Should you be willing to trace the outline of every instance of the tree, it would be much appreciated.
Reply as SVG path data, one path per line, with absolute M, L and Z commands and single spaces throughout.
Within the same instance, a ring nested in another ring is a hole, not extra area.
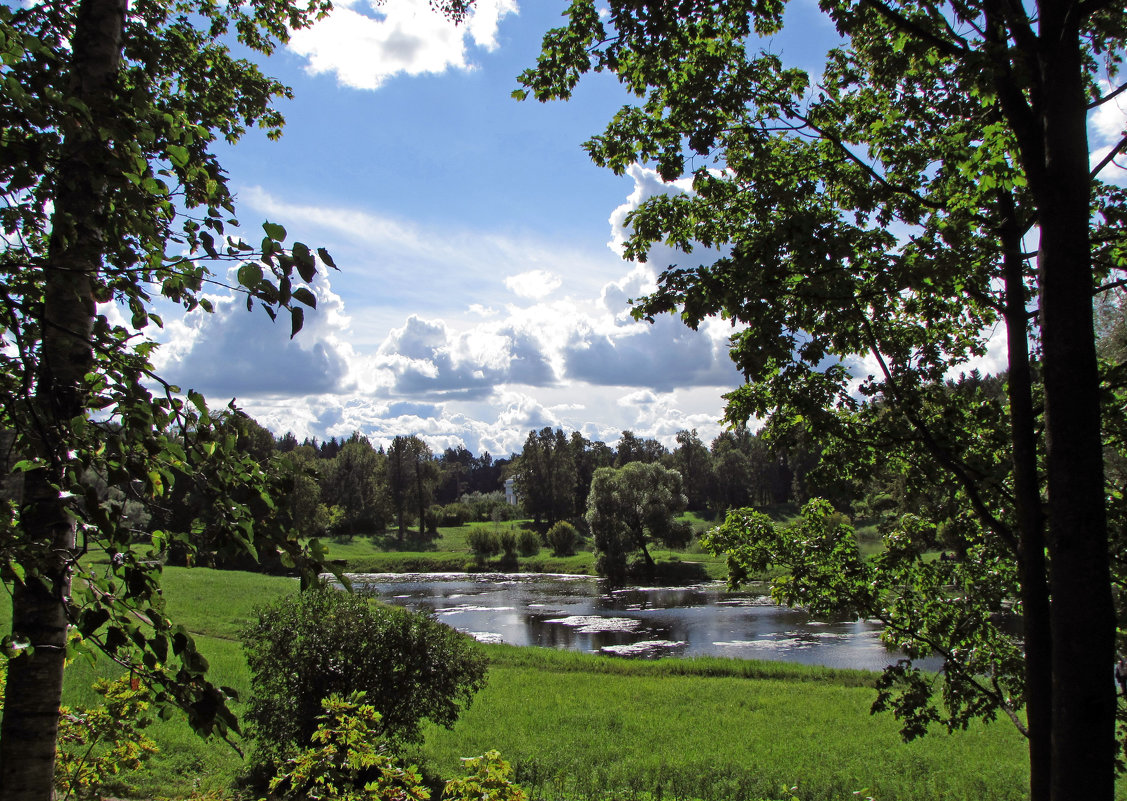
M 435 502 L 444 505 L 457 501 L 467 490 L 474 467 L 478 461 L 469 450 L 460 445 L 456 448 L 446 448 L 439 460 L 440 476 L 435 492 Z
M 378 734 L 395 749 L 420 741 L 423 721 L 450 727 L 485 682 L 486 662 L 473 640 L 428 616 L 396 607 L 371 604 L 368 598 L 320 585 L 285 597 L 259 610 L 257 619 L 241 633 L 251 675 L 251 693 L 246 714 L 257 739 L 255 761 L 264 780 L 291 751 L 307 744 L 316 730 L 324 699 L 335 693 L 344 696 L 363 691 L 381 717 Z
M 293 489 L 285 499 L 285 506 L 293 526 L 303 537 L 321 537 L 328 534 L 333 522 L 333 511 L 322 496 L 321 482 L 324 465 L 317 455 L 316 449 L 308 445 L 300 445 L 288 451 L 281 451 L 281 460 L 292 477 Z
M 665 181 L 692 177 L 692 192 L 653 196 L 633 214 L 626 255 L 641 261 L 658 240 L 687 252 L 699 243 L 723 254 L 706 265 L 668 268 L 655 292 L 634 307 L 641 318 L 676 310 L 691 327 L 715 313 L 745 324 L 733 339 L 732 355 L 748 382 L 727 397 L 730 422 L 771 415 L 776 429 L 854 435 L 864 451 L 895 441 L 898 456 L 926 459 L 948 475 L 986 556 L 1012 575 L 1023 623 L 1024 660 L 1010 666 L 1022 689 L 1013 697 L 960 684 L 984 713 L 1024 706 L 1033 800 L 1113 796 L 1116 698 L 1111 679 L 1116 627 L 1109 564 L 1098 366 L 1092 316 L 1093 294 L 1122 282 L 1125 193 L 1098 180 L 1102 169 L 1127 146 L 1125 138 L 1092 168 L 1086 134 L 1087 112 L 1117 97 L 1125 85 L 1101 93 L 1100 77 L 1116 78 L 1124 49 L 1127 11 L 1106 1 L 1043 0 L 1025 5 L 989 0 L 949 3 L 938 0 L 834 0 L 821 4 L 843 38 L 814 89 L 805 73 L 758 49 L 752 34 L 771 34 L 782 27 L 784 4 L 612 0 L 604 16 L 587 0 L 576 0 L 565 28 L 548 32 L 537 69 L 524 73 L 518 96 L 568 97 L 584 72 L 609 69 L 642 101 L 622 109 L 604 132 L 586 144 L 594 160 L 619 172 L 638 160 L 653 163 Z M 1005 418 L 991 421 L 1006 442 L 1000 455 L 963 459 L 961 424 L 975 421 L 974 409 L 941 407 L 942 379 L 985 351 L 988 332 L 1004 321 L 1009 362 Z M 1035 264 L 1022 240 L 1037 226 Z M 859 357 L 869 358 L 872 368 L 850 372 Z M 859 396 L 882 401 L 860 408 Z
M 546 427 L 538 431 L 530 431 L 514 472 L 516 493 L 525 512 L 533 516 L 536 528 L 542 532 L 559 520 L 568 519 L 574 504 L 576 466 L 568 440 L 562 429 L 553 429 Z
M 592 442 L 577 431 L 572 433 L 569 442 L 572 460 L 575 466 L 575 489 L 573 510 L 567 517 L 581 518 L 586 511 L 588 494 L 594 473 L 598 468 L 614 466 L 614 451 L 601 441 Z
M 413 492 L 418 512 L 418 533 L 420 540 L 426 538 L 426 510 L 430 506 L 433 496 L 434 488 L 439 476 L 438 467 L 434 460 L 433 454 L 428 445 L 419 438 L 414 437 L 412 453 L 413 457 Z
M 686 500 L 682 493 L 681 474 L 655 463 L 632 462 L 620 468 L 600 468 L 595 472 L 588 499 L 587 523 L 594 538 L 598 573 L 615 578 L 622 578 L 626 572 L 628 554 L 641 550 L 648 571 L 653 571 L 655 564 L 648 547 L 650 543 L 664 538 L 671 529 L 675 514 L 684 508 Z
M 681 430 L 676 435 L 677 448 L 673 451 L 669 460 L 669 466 L 678 471 L 683 479 L 687 501 L 687 509 L 700 511 L 706 508 L 708 487 L 712 477 L 712 469 L 709 451 L 700 439 L 695 429 L 691 431 Z
M 407 436 L 396 436 L 389 447 L 387 455 L 387 479 L 390 497 L 398 519 L 399 542 L 403 543 L 406 533 L 409 506 L 418 514 L 419 538 L 425 537 L 425 512 L 431 501 L 434 486 L 438 475 L 429 446 L 415 435 Z
M 182 458 L 167 464 L 163 490 L 155 495 L 130 483 L 124 488 L 145 505 L 152 515 L 146 535 L 115 544 L 114 548 L 124 550 L 124 542 L 141 545 L 157 541 L 170 563 L 232 569 L 259 569 L 277 570 L 283 566 L 273 542 L 282 532 L 294 529 L 298 519 L 275 499 L 292 497 L 302 477 L 292 469 L 290 459 L 274 452 L 272 435 L 241 411 L 230 411 L 221 415 L 212 413 L 209 438 L 231 449 L 227 458 L 217 459 L 204 448 L 188 448 Z M 232 504 L 255 520 L 254 527 L 243 526 L 243 537 L 233 538 L 230 534 Z M 270 477 L 271 487 L 241 481 L 243 476 L 257 472 Z M 183 434 L 176 436 L 176 445 L 186 440 Z
M 326 505 L 338 507 L 341 514 L 333 533 L 355 534 L 381 532 L 389 522 L 385 487 L 386 459 L 373 448 L 367 438 L 355 433 L 343 444 L 335 457 L 327 462 L 322 471 L 321 491 Z
M 658 461 L 667 454 L 667 450 L 659 441 L 652 439 L 638 438 L 632 431 L 626 430 L 622 432 L 616 451 L 615 466 L 620 467 L 633 462 L 653 463 Z
M 162 325 L 157 303 L 210 310 L 202 290 L 217 265 L 231 264 L 247 303 L 286 317 L 294 334 L 317 299 L 307 285 L 318 271 L 318 257 L 303 243 L 286 244 L 284 227 L 266 222 L 260 247 L 226 233 L 234 223 L 232 196 L 215 152 L 217 140 L 234 144 L 251 124 L 277 137 L 283 120 L 271 103 L 289 90 L 228 50 L 230 43 L 264 54 L 329 8 L 327 1 L 257 0 L 236 4 L 67 0 L 52 3 L 0 7 L 0 41 L 4 79 L 0 93 L 1 280 L 0 285 L 0 428 L 12 435 L 9 466 L 21 473 L 17 498 L 3 505 L 0 571 L 12 598 L 12 631 L 4 643 L 21 655 L 9 663 L 8 697 L 0 730 L 0 800 L 50 798 L 67 625 L 74 624 L 89 643 L 146 674 L 157 705 L 179 704 L 199 731 L 224 731 L 235 724 L 222 692 L 204 679 L 206 661 L 164 615 L 155 569 L 121 523 L 121 502 L 90 492 L 84 476 L 97 475 L 109 485 L 128 486 L 150 498 L 161 498 L 188 457 L 209 462 L 220 488 L 255 486 L 261 499 L 275 498 L 283 483 L 236 452 L 233 437 L 218 436 L 216 424 L 227 416 L 209 410 L 200 394 L 161 383 L 149 364 L 154 344 L 143 334 L 147 325 Z M 254 509 L 236 500 L 219 509 L 226 532 L 252 552 L 259 521 Z M 101 545 L 121 556 L 108 577 L 80 571 L 75 528 L 81 526 L 84 546 Z M 276 541 L 291 561 L 307 561 L 304 547 L 288 535 Z M 113 302 L 129 316 L 131 326 L 116 325 L 98 305 Z M 333 266 L 327 253 L 317 251 L 322 263 Z

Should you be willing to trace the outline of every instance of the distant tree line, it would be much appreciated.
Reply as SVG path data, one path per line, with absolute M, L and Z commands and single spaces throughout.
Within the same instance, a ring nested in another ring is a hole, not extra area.
M 730 509 L 802 504 L 814 497 L 827 498 L 841 510 L 872 517 L 919 505 L 920 483 L 891 470 L 876 470 L 860 478 L 820 467 L 827 445 L 810 441 L 800 428 L 791 430 L 773 420 L 761 434 L 739 427 L 723 432 L 707 445 L 693 429 L 677 432 L 673 448 L 624 430 L 616 447 L 556 427 L 528 431 L 522 451 L 497 459 L 487 452 L 478 457 L 461 445 L 436 453 L 417 435 L 396 436 L 387 446 L 376 446 L 358 431 L 345 438 L 299 440 L 292 432 L 277 436 L 243 413 L 228 418 L 227 433 L 244 459 L 268 468 L 283 489 L 277 507 L 262 505 L 260 521 L 273 519 L 304 537 L 383 536 L 388 546 L 415 545 L 436 535 L 438 527 L 526 516 L 543 536 L 557 523 L 566 520 L 588 535 L 589 497 L 597 471 L 635 464 L 660 466 L 679 475 L 679 507 L 717 521 Z M 191 543 L 198 559 L 217 566 L 251 567 L 251 557 L 223 551 L 223 509 L 213 497 L 223 478 L 208 474 L 214 468 L 205 460 L 182 464 L 161 504 L 133 507 L 124 490 L 112 486 L 102 491 L 124 495 L 123 506 L 139 530 L 166 532 L 172 561 L 187 561 Z M 998 395 L 999 380 L 974 376 L 950 384 L 950 392 Z M 515 507 L 505 500 L 504 484 L 511 477 L 520 504 Z M 683 539 L 679 531 L 668 531 L 657 538 L 669 544 Z
M 596 471 L 602 468 L 621 468 L 631 463 L 657 464 L 680 473 L 688 510 L 710 517 L 721 517 L 728 509 L 802 502 L 824 490 L 810 474 L 818 461 L 818 451 L 799 436 L 771 442 L 743 427 L 723 432 L 707 446 L 693 429 L 678 431 L 672 451 L 656 439 L 641 438 L 630 431 L 623 431 L 617 448 L 585 438 L 578 432 L 567 433 L 548 427 L 528 432 L 522 453 L 515 455 L 510 469 L 523 510 L 540 530 L 547 529 L 559 520 L 582 520 L 588 508 L 588 496 Z

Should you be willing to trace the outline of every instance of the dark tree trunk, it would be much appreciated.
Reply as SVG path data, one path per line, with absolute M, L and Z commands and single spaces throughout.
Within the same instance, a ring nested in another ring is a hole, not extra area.
M 50 244 L 44 275 L 40 358 L 35 379 L 34 420 L 24 437 L 29 450 L 47 465 L 27 474 L 21 510 L 21 536 L 41 546 L 40 577 L 13 588 L 13 636 L 30 644 L 30 652 L 10 661 L 3 721 L 0 727 L 0 801 L 50 801 L 52 794 L 59 705 L 61 700 L 71 562 L 74 553 L 73 530 L 60 496 L 68 445 L 68 422 L 85 410 L 83 381 L 92 364 L 93 281 L 102 263 L 105 247 L 105 171 L 113 156 L 99 134 L 100 122 L 111 114 L 112 85 L 120 63 L 126 0 L 83 0 L 79 8 L 71 49 L 70 93 L 90 110 L 87 118 L 77 111 L 64 126 L 65 135 L 55 191 Z
M 1052 0 L 1040 3 L 1040 117 L 1044 147 L 1044 181 L 1034 188 L 1038 199 L 1040 298 L 1045 389 L 1053 680 L 1052 798 L 1058 801 L 1075 798 L 1108 799 L 1114 798 L 1115 702 L 1113 679 L 1115 621 L 1111 590 L 1105 510 L 1098 377 L 1092 307 L 1093 283 L 1089 235 L 1090 191 L 1084 86 L 1077 3 Z
M 1008 387 L 1018 540 L 1018 554 L 1021 588 L 1023 635 L 1025 647 L 1025 692 L 1030 772 L 1030 801 L 1048 801 L 1051 792 L 1052 734 L 1052 651 L 1049 592 L 1045 558 L 1044 517 L 1041 509 L 1040 478 L 1038 474 L 1036 421 L 1032 393 L 1033 381 L 1029 356 L 1022 234 L 1012 196 L 1002 191 L 999 198 L 1002 215 L 1001 237 L 1004 263 L 1007 336 L 1009 363 Z

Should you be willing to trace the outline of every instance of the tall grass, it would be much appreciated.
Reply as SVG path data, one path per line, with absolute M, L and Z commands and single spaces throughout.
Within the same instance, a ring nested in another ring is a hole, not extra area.
M 658 800 L 748 801 L 779 796 L 780 787 L 798 785 L 799 799 L 841 799 L 872 796 L 878 799 L 1022 799 L 1026 793 L 1023 739 L 1007 724 L 979 725 L 953 736 L 937 735 L 907 745 L 900 741 L 894 719 L 868 714 L 874 693 L 861 678 L 779 670 L 780 678 L 747 678 L 725 675 L 686 675 L 661 663 L 652 670 L 620 671 L 603 667 L 608 658 L 592 657 L 587 671 L 569 655 L 566 670 L 506 666 L 507 660 L 495 660 L 488 686 L 451 731 L 433 727 L 421 752 L 431 769 L 444 774 L 456 769 L 458 758 L 497 747 L 515 765 L 519 779 L 535 798 L 547 801 Z

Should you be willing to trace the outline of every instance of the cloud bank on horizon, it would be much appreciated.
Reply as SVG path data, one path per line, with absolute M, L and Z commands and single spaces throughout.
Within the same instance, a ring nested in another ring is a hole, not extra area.
M 633 167 L 634 193 L 612 214 L 610 249 L 603 255 L 573 253 L 555 261 L 553 244 L 510 241 L 498 234 L 430 231 L 346 209 L 306 209 L 284 205 L 264 191 L 249 193 L 243 202 L 254 210 L 304 220 L 309 232 L 331 235 L 346 218 L 355 249 L 386 268 L 372 269 L 361 263 L 315 281 L 318 308 L 307 312 L 305 328 L 296 338 L 261 314 L 249 314 L 235 296 L 219 299 L 213 314 L 193 313 L 169 323 L 158 367 L 171 381 L 200 390 L 217 403 L 235 396 L 240 406 L 277 433 L 289 430 L 300 436 L 339 437 L 358 431 L 383 444 L 398 434 L 418 434 L 439 448 L 462 444 L 474 451 L 504 455 L 520 449 L 529 429 L 554 425 L 611 443 L 625 430 L 671 442 L 680 429 L 695 428 L 707 439 L 719 434 L 720 396 L 741 380 L 726 353 L 730 325 L 714 320 L 695 333 L 670 316 L 651 324 L 630 319 L 628 300 L 654 288 L 661 259 L 634 266 L 618 256 L 626 213 L 654 192 L 671 191 L 652 170 Z M 399 292 L 340 292 L 338 285 L 400 274 L 414 284 L 402 292 L 420 305 L 412 307 Z M 392 320 L 378 340 L 358 331 L 366 318 Z M 596 295 L 582 293 L 606 276 Z

